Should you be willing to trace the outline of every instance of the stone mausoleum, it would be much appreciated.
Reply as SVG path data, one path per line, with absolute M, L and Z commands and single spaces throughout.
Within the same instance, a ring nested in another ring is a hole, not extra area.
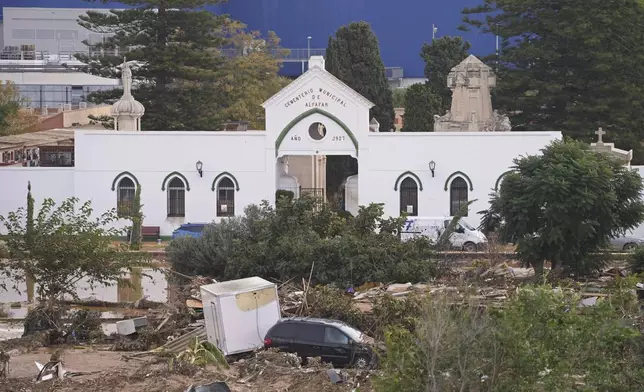
M 466 219 L 473 225 L 478 225 L 480 218 L 475 212 L 487 208 L 490 192 L 497 188 L 517 156 L 536 153 L 552 141 L 562 137 L 559 132 L 512 132 L 507 118 L 493 111 L 489 92 L 496 82 L 494 72 L 471 55 L 449 75 L 449 84 L 453 91 L 451 112 L 436 117 L 436 131 L 417 133 L 379 132 L 379 125 L 368 116 L 371 103 L 325 70 L 324 57 L 312 57 L 309 70 L 263 104 L 266 115 L 266 130 L 238 132 L 139 131 L 145 119 L 143 106 L 135 100 L 131 90 L 131 72 L 125 62 L 122 71 L 124 97 L 113 106 L 115 130 L 75 130 L 75 167 L 0 167 L 0 183 L 4 184 L 0 197 L 0 216 L 25 205 L 27 183 L 31 182 L 34 196 L 39 204 L 46 197 L 59 201 L 72 196 L 84 201 L 91 200 L 95 211 L 100 212 L 115 208 L 126 211 L 133 198 L 136 187 L 140 185 L 145 226 L 160 226 L 162 235 L 168 235 L 182 223 L 210 222 L 242 214 L 246 206 L 267 200 L 273 203 L 277 189 L 293 190 L 298 197 L 305 181 L 312 189 L 324 182 L 324 162 L 329 155 L 353 156 L 358 162 L 358 174 L 346 179 L 344 208 L 355 214 L 360 204 L 384 203 L 386 215 L 397 216 L 403 213 L 428 217 L 451 216 L 470 200 L 475 200 Z

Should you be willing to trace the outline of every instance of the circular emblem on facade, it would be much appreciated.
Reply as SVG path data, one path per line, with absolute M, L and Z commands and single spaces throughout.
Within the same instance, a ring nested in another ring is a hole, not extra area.
M 314 140 L 319 141 L 323 139 L 326 135 L 327 131 L 325 126 L 321 123 L 320 122 L 316 122 L 312 124 L 311 125 L 308 132 L 310 137 Z

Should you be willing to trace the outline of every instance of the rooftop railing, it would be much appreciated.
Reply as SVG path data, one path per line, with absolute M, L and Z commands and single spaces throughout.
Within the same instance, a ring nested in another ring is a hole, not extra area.
M 6 71 L 24 72 L 25 71 L 36 71 L 41 72 L 54 71 L 59 72 L 65 69 L 59 64 L 76 60 L 75 54 L 83 54 L 91 57 L 114 56 L 122 56 L 128 51 L 123 49 L 108 50 L 91 48 L 83 50 L 61 51 L 54 53 L 46 51 L 17 51 L 13 50 L 0 52 L 0 60 L 19 61 L 21 63 L 4 63 L 0 64 L 0 68 Z M 284 62 L 307 62 L 310 56 L 325 56 L 327 49 L 319 48 L 295 48 L 291 49 L 273 49 L 269 52 L 277 58 Z M 385 67 L 387 78 L 391 80 L 402 79 L 404 75 L 402 67 Z M 245 56 L 253 50 L 251 49 L 235 49 L 227 48 L 221 51 L 227 57 Z M 25 64 L 24 60 L 39 61 L 43 64 Z

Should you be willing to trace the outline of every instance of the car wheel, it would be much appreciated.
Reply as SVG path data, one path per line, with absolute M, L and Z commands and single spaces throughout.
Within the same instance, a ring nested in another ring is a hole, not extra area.
M 633 251 L 638 247 L 637 244 L 633 243 L 628 243 L 624 245 L 623 250 L 626 251 Z
M 360 355 L 355 357 L 353 366 L 358 369 L 366 369 L 369 367 L 370 363 L 369 357 L 362 355 Z
M 471 242 L 468 242 L 463 245 L 463 250 L 467 252 L 476 252 L 477 250 L 477 245 Z

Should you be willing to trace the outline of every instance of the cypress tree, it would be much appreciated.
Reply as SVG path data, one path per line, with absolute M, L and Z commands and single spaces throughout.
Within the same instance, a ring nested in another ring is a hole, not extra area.
M 429 84 L 414 84 L 408 88 L 405 97 L 405 108 L 403 132 L 426 132 L 433 131 L 434 120 L 433 115 L 439 113 L 441 106 L 441 97 L 437 95 Z
M 387 80 L 384 66 L 380 54 L 379 43 L 369 24 L 365 22 L 355 22 L 338 29 L 334 37 L 330 37 L 326 55 L 326 66 L 327 70 L 360 94 L 375 104 L 370 113 L 370 118 L 375 117 L 380 124 L 380 130 L 386 132 L 393 128 L 394 114 L 392 93 Z
M 29 248 L 32 245 L 34 232 L 34 200 L 31 193 L 31 185 L 28 181 L 27 206 L 27 211 L 26 234 L 26 242 Z
M 140 199 L 141 191 L 141 187 L 139 184 L 136 189 L 130 216 L 132 223 L 131 235 L 130 242 L 130 250 L 139 250 L 141 246 L 142 239 L 141 232 L 141 228 L 143 219 L 142 208 Z
M 425 76 L 428 80 L 427 84 L 433 91 L 436 96 L 440 98 L 440 106 L 436 112 L 428 114 L 430 117 L 434 114 L 444 115 L 446 111 L 450 109 L 452 93 L 450 89 L 447 85 L 447 79 L 451 69 L 461 63 L 468 55 L 469 50 L 471 46 L 469 42 L 465 41 L 460 37 L 442 37 L 430 43 L 424 44 L 421 50 L 421 56 L 426 63 L 424 71 Z M 431 121 L 433 122 L 433 116 Z

